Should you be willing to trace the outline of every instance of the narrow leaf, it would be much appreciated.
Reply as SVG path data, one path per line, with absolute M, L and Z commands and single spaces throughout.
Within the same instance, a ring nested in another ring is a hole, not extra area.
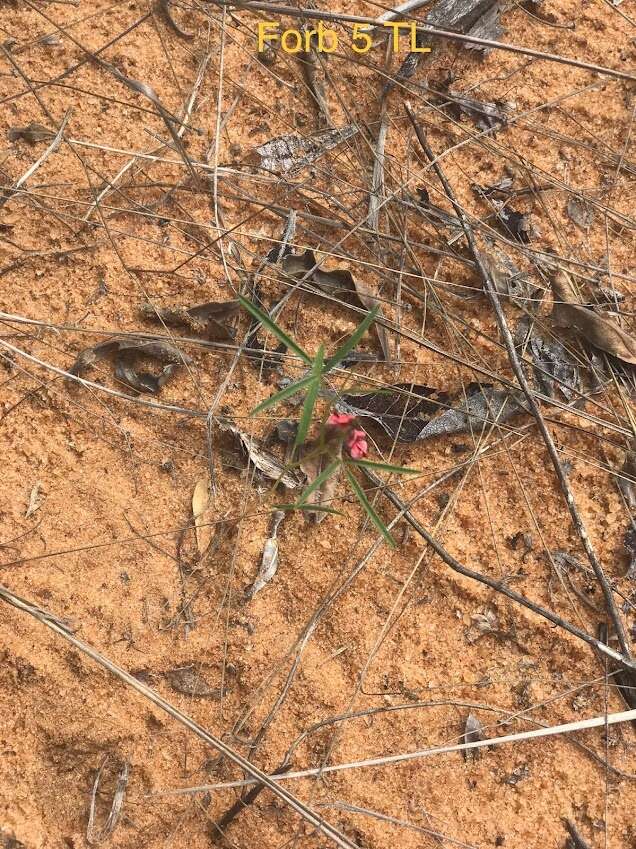
M 341 462 L 342 461 L 338 458 L 328 465 L 302 493 L 297 503 L 297 507 L 304 505 L 311 494 L 319 488 L 335 471 Z
M 321 377 L 324 359 L 324 345 L 321 345 L 314 361 L 312 369 L 312 373 L 314 380 L 308 389 L 299 423 L 295 442 L 295 446 L 301 445 L 305 442 L 311 423 L 314 409 L 321 383 Z
M 354 332 L 325 364 L 324 373 L 328 372 L 346 357 L 348 353 L 354 349 L 378 315 L 380 309 L 379 305 L 372 309 L 358 326 Z
M 389 531 L 375 511 L 368 499 L 364 491 L 349 468 L 345 465 L 345 470 L 351 486 L 356 496 L 367 513 L 373 523 L 384 537 L 387 543 L 393 548 L 397 548 L 395 541 Z
M 317 504 L 307 504 L 295 503 L 281 504 L 274 505 L 276 510 L 292 511 L 296 510 L 311 511 L 318 511 L 336 515 L 343 515 L 342 511 L 332 508 Z
M 249 415 L 256 415 L 272 406 L 276 405 L 287 398 L 292 396 L 301 390 L 311 385 L 315 381 L 315 377 L 310 374 L 298 381 L 291 384 L 263 401 L 252 410 Z
M 239 295 L 240 305 L 247 311 L 269 331 L 292 351 L 298 355 L 307 365 L 311 365 L 312 361 L 308 354 L 292 339 L 282 330 L 268 314 L 262 311 L 250 301 Z

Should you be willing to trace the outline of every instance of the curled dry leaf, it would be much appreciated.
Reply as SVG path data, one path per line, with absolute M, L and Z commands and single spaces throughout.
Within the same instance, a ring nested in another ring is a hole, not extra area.
M 194 39 L 194 34 L 181 29 L 175 21 L 170 8 L 171 5 L 170 0 L 157 0 L 157 8 L 161 13 L 169 27 L 180 37 L 190 41 Z
M 436 391 L 428 386 L 406 383 L 398 383 L 369 393 L 358 395 L 344 395 L 339 405 L 346 411 L 364 419 L 370 419 L 382 427 L 391 438 L 401 442 L 412 442 L 418 439 L 423 428 L 430 419 L 430 415 L 439 410 L 439 403 L 428 399 Z
M 618 486 L 630 510 L 636 510 L 636 438 L 634 438 L 626 455 L 624 463 L 621 469 L 620 475 L 617 479 Z
M 561 343 L 555 340 L 548 339 L 539 333 L 529 317 L 524 316 L 517 326 L 515 334 L 515 341 L 520 353 L 530 354 L 534 365 L 534 377 L 542 393 L 552 398 L 563 396 L 568 402 L 577 397 L 581 389 L 581 377 L 579 367 Z
M 24 140 L 31 144 L 46 140 L 52 139 L 56 134 L 45 126 L 36 122 L 32 122 L 27 125 L 20 127 L 13 127 L 9 129 L 7 134 L 9 141 Z
M 42 505 L 44 501 L 44 496 L 41 494 L 42 482 L 38 480 L 32 488 L 30 493 L 28 506 L 25 514 L 25 518 L 30 518 Z
M 286 468 L 281 461 L 265 448 L 261 440 L 242 431 L 227 420 L 220 420 L 219 424 L 222 430 L 233 434 L 247 453 L 250 461 L 263 475 L 270 479 L 281 483 L 288 488 L 294 489 L 300 486 L 302 482 L 302 478 L 291 470 Z
M 532 231 L 528 217 L 526 214 L 513 209 L 501 202 L 493 199 L 492 202 L 495 207 L 497 218 L 505 234 L 511 236 L 516 240 L 525 244 L 530 243 Z
M 311 136 L 305 137 L 290 134 L 275 138 L 256 148 L 256 153 L 263 169 L 280 173 L 296 173 L 308 165 L 316 161 L 329 151 L 333 149 L 356 134 L 358 130 L 355 125 L 351 124 L 338 128 L 326 129 Z
M 524 410 L 520 403 L 509 393 L 486 384 L 477 384 L 471 383 L 466 389 L 465 397 L 462 395 L 458 404 L 430 421 L 419 433 L 418 440 L 444 435 L 449 435 L 463 432 L 480 431 L 487 425 L 495 423 L 501 424 Z
M 272 580 L 278 568 L 279 560 L 279 550 L 277 536 L 278 529 L 285 516 L 285 511 L 275 511 L 273 516 L 272 525 L 269 538 L 265 542 L 258 574 L 254 582 L 246 591 L 246 598 L 251 599 Z
M 464 96 L 460 93 L 449 90 L 448 94 L 452 100 L 449 107 L 451 113 L 457 117 L 466 116 L 482 131 L 501 129 L 507 122 L 507 116 L 505 110 L 497 103 L 478 100 Z
M 218 699 L 221 694 L 219 688 L 213 687 L 209 684 L 201 674 L 196 664 L 192 664 L 187 666 L 176 668 L 165 673 L 165 676 L 171 688 L 176 692 L 193 697 L 206 697 Z
M 623 545 L 629 556 L 629 565 L 626 573 L 626 577 L 631 580 L 636 580 L 636 526 L 632 525 L 625 534 L 623 540 Z
M 489 274 L 497 292 L 519 306 L 524 306 L 529 296 L 530 290 L 530 282 L 525 274 L 521 272 L 509 256 L 493 244 L 486 250 L 480 251 L 480 257 Z
M 595 218 L 595 211 L 593 206 L 582 198 L 573 195 L 568 202 L 567 207 L 567 213 L 570 219 L 579 227 L 587 231 L 593 225 Z
M 464 732 L 462 742 L 467 743 L 477 742 L 485 739 L 482 725 L 478 719 L 473 713 L 469 713 L 465 721 Z M 467 761 L 478 758 L 480 753 L 478 749 L 473 750 L 464 750 L 464 759 Z
M 210 503 L 211 505 L 209 482 L 207 477 L 197 481 L 194 488 L 192 499 L 192 511 L 195 528 L 195 533 L 197 546 L 200 556 L 204 555 L 208 549 L 214 533 L 214 527 L 210 510 Z
M 499 3 L 495 1 L 490 6 L 473 25 L 468 31 L 468 35 L 479 38 L 496 41 L 500 41 L 505 32 L 505 30 L 500 21 L 501 7 Z M 474 50 L 488 54 L 492 49 L 484 45 L 480 45 L 469 42 L 465 42 L 463 46 L 469 50 Z
M 497 6 L 496 0 L 438 0 L 426 18 L 426 23 L 435 27 L 448 29 L 467 34 L 490 11 L 493 6 Z
M 317 264 L 323 261 L 322 256 L 311 250 L 307 250 L 302 254 L 296 255 L 292 254 L 285 257 L 282 262 L 282 266 L 285 273 L 297 279 L 302 279 L 306 277 L 306 284 L 314 286 L 324 292 L 339 298 L 345 297 L 349 298 L 353 295 L 356 301 L 367 310 L 371 310 L 379 304 L 368 285 L 354 276 L 348 269 L 325 270 L 321 267 L 315 268 Z M 374 325 L 386 362 L 391 361 L 387 331 L 376 321 Z M 384 318 L 381 307 L 377 318 Z
M 328 469 L 329 465 L 342 458 L 342 441 L 335 441 L 327 444 L 327 450 L 322 449 L 313 442 L 306 443 L 303 449 L 300 465 L 301 470 L 306 476 L 308 485 L 312 484 L 320 475 Z M 320 486 L 313 490 L 306 500 L 306 504 L 328 507 L 333 507 L 333 502 L 337 485 L 341 475 L 342 466 L 339 462 L 328 477 L 324 480 Z M 308 515 L 317 523 L 322 522 L 327 513 L 321 510 L 309 510 Z
M 636 365 L 636 338 L 625 331 L 611 320 L 577 303 L 577 293 L 566 272 L 560 271 L 552 276 L 551 282 L 555 300 L 552 315 L 557 326 L 571 329 L 581 336 L 586 342 L 626 363 Z
M 135 391 L 156 394 L 167 383 L 183 364 L 190 364 L 193 360 L 174 346 L 164 341 L 151 339 L 136 339 L 132 337 L 110 339 L 82 351 L 69 370 L 72 375 L 82 376 L 86 370 L 99 361 L 112 356 L 115 356 L 115 374 L 117 378 L 132 387 Z M 166 364 L 158 375 L 137 371 L 138 360 L 143 357 L 153 359 Z
M 104 825 L 100 829 L 95 826 L 98 793 L 106 768 L 111 758 L 107 756 L 100 767 L 96 775 L 92 790 L 86 834 L 87 843 L 92 846 L 100 845 L 113 833 L 121 816 L 129 774 L 129 764 L 124 761 L 120 766 L 117 774 L 115 789 L 110 810 Z
M 157 307 L 149 303 L 142 304 L 139 309 L 140 315 L 145 319 L 170 326 L 187 327 L 194 332 L 201 333 L 208 339 L 223 340 L 232 340 L 234 336 L 233 329 L 227 326 L 225 322 L 235 316 L 239 308 L 239 300 L 232 300 L 225 302 L 211 302 L 193 306 Z

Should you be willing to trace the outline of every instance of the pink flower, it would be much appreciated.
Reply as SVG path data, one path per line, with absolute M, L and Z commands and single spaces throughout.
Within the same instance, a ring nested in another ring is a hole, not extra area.
M 349 414 L 339 413 L 332 413 L 327 420 L 327 425 L 342 426 L 348 425 L 355 420 L 355 416 Z
M 360 459 L 366 457 L 368 453 L 368 446 L 365 433 L 363 430 L 355 428 L 352 431 L 347 440 L 346 444 L 352 458 L 355 459 Z
M 368 446 L 365 432 L 356 426 L 357 420 L 355 416 L 350 414 L 333 412 L 327 420 L 327 425 L 331 427 L 340 429 L 343 434 L 343 438 L 350 455 L 354 459 L 360 459 L 368 455 Z

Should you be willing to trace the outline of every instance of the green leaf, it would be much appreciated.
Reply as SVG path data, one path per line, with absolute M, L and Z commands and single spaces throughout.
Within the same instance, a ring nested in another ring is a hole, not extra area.
M 263 401 L 252 410 L 249 415 L 255 415 L 275 405 L 311 385 L 317 379 L 311 374 L 293 383 Z
M 297 503 L 299 507 L 305 504 L 309 496 L 316 490 L 333 474 L 342 461 L 338 458 L 330 463 L 302 493 Z
M 373 523 L 384 537 L 389 546 L 393 548 L 397 548 L 395 541 L 389 531 L 375 511 L 357 480 L 349 468 L 345 464 L 345 471 L 351 486 L 356 496 L 367 513 Z
M 376 318 L 380 309 L 379 305 L 376 305 L 367 315 L 352 334 L 325 364 L 324 373 L 329 371 L 345 358 L 348 353 L 355 348 L 362 337 Z
M 314 409 L 321 383 L 321 378 L 324 359 L 324 345 L 321 345 L 312 366 L 313 383 L 309 386 L 303 407 L 294 444 L 297 447 L 305 442 L 311 423 Z
M 320 505 L 294 503 L 292 504 L 277 504 L 272 508 L 276 510 L 291 511 L 297 510 L 310 511 L 319 511 L 336 515 L 344 515 L 341 511 L 328 507 Z
M 362 459 L 356 460 L 347 460 L 350 465 L 365 467 L 375 470 L 401 474 L 421 474 L 421 470 L 405 467 L 396 466 L 388 464 L 380 463 Z
M 239 301 L 242 307 L 247 311 L 286 346 L 291 351 L 297 354 L 307 365 L 311 365 L 312 361 L 308 354 L 292 339 L 282 330 L 268 314 L 262 311 L 254 304 L 250 301 L 239 295 Z

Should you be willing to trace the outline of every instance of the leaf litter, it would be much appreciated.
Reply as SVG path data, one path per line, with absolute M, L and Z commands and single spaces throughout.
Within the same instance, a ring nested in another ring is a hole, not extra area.
M 193 362 L 190 357 L 171 344 L 160 340 L 129 337 L 111 339 L 81 351 L 68 373 L 80 377 L 96 363 L 110 357 L 114 358 L 116 377 L 139 393 L 157 394 L 174 376 L 182 366 Z M 166 364 L 158 375 L 138 370 L 139 360 L 150 359 Z
M 279 548 L 277 536 L 278 530 L 286 514 L 281 510 L 277 510 L 273 513 L 270 535 L 266 541 L 263 549 L 259 571 L 255 580 L 247 589 L 245 593 L 247 599 L 251 599 L 267 585 L 273 578 L 277 571 L 279 563 Z
M 275 138 L 259 146 L 255 150 L 260 167 L 268 171 L 293 175 L 322 157 L 328 152 L 354 136 L 359 130 L 353 123 L 339 128 L 332 128 L 323 130 L 307 137 L 289 134 Z
M 235 335 L 233 328 L 229 327 L 226 322 L 238 313 L 239 305 L 238 299 L 224 302 L 210 302 L 189 307 L 185 306 L 159 307 L 149 303 L 142 304 L 139 309 L 140 315 L 147 320 L 175 327 L 186 327 L 195 332 L 200 333 L 206 338 L 212 340 L 232 340 Z

